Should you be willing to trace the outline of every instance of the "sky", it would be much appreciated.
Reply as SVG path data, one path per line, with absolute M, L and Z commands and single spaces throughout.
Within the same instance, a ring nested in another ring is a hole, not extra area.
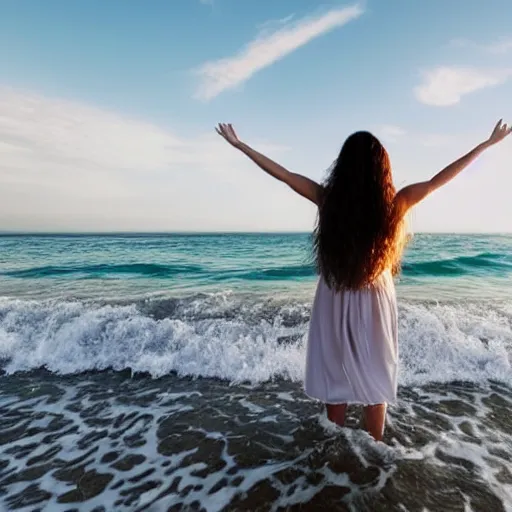
M 0 231 L 311 231 L 317 213 L 312 205 L 269 176 L 220 138 L 213 129 L 218 122 L 232 122 L 242 140 L 292 170 L 321 181 L 348 134 L 360 129 L 372 130 L 389 149 L 396 188 L 426 179 L 488 137 L 499 117 L 512 122 L 512 2 L 508 0 L 431 0 L 424 2 L 381 0 L 319 2 L 311 0 L 108 0 L 1 0 L 0 11 Z M 488 151 L 462 175 L 418 206 L 411 216 L 412 231 L 512 232 L 512 137 Z

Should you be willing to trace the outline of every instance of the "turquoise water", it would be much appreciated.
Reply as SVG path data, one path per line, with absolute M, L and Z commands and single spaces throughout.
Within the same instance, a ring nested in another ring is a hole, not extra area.
M 0 296 L 29 298 L 133 298 L 155 294 L 162 295 L 186 294 L 200 291 L 245 290 L 282 292 L 288 290 L 311 292 L 316 280 L 312 257 L 310 236 L 306 234 L 224 234 L 218 235 L 12 236 L 0 237 Z M 473 298 L 506 299 L 512 297 L 512 236 L 417 235 L 406 251 L 402 275 L 398 282 L 400 293 L 408 297 L 454 300 Z

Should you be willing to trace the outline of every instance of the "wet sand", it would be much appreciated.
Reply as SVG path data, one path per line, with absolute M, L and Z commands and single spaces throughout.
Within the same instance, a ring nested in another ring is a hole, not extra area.
M 512 389 L 496 382 L 486 386 L 458 383 L 399 389 L 399 403 L 390 409 L 384 443 L 374 443 L 367 434 L 357 429 L 360 412 L 357 407 L 349 410 L 348 428 L 340 429 L 327 422 L 322 406 L 306 398 L 297 383 L 277 381 L 255 386 L 232 385 L 217 379 L 182 379 L 173 375 L 155 380 L 146 375 L 130 376 L 129 372 L 106 372 L 61 376 L 42 371 L 0 377 L 0 510 L 71 511 L 263 510 L 294 510 L 423 511 L 512 511 Z

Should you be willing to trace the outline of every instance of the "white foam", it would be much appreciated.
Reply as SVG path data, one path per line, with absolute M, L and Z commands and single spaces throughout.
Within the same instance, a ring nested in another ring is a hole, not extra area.
M 293 397 L 290 392 L 280 392 L 276 394 L 276 398 L 282 400 L 290 402 L 294 402 L 295 401 Z
M 407 441 L 405 446 L 401 445 L 395 440 L 395 451 L 398 459 L 409 460 L 422 460 L 424 464 L 452 468 L 453 462 L 443 460 L 442 455 L 458 459 L 472 465 L 471 476 L 474 482 L 478 479 L 485 482 L 492 493 L 500 499 L 507 511 L 512 511 L 512 485 L 508 482 L 499 479 L 499 473 L 510 466 L 509 462 L 510 450 L 512 446 L 512 436 L 502 430 L 489 430 L 489 424 L 495 413 L 489 405 L 489 399 L 496 391 L 487 390 L 472 393 L 469 405 L 480 410 L 480 414 L 472 416 L 467 414 L 459 416 L 444 413 L 437 405 L 441 397 L 425 390 L 422 397 L 415 403 L 400 401 L 400 405 L 408 413 L 391 411 L 391 415 L 400 415 L 401 419 L 407 418 L 408 424 L 416 424 L 429 433 L 432 440 L 423 445 Z M 433 414 L 451 426 L 442 431 L 438 429 L 435 421 L 431 423 L 422 421 L 417 412 L 418 407 L 427 413 Z M 444 399 L 464 401 L 461 397 L 448 393 Z M 468 496 L 464 496 L 466 510 L 473 510 Z M 466 435 L 468 424 L 474 435 L 474 440 Z M 507 396 L 500 396 L 503 401 L 511 403 Z
M 404 385 L 415 385 L 436 382 L 465 381 L 480 382 L 490 379 L 510 383 L 512 379 L 512 331 L 510 327 L 511 314 L 505 310 L 501 311 L 482 305 L 402 305 L 399 325 L 400 369 L 399 382 Z
M 376 442 L 365 432 L 338 427 L 328 421 L 324 412 L 316 417 L 326 429 L 326 438 L 313 434 L 316 441 L 309 447 L 303 448 L 303 430 L 298 437 L 282 438 L 285 444 L 281 445 L 269 438 L 268 446 L 282 449 L 289 457 L 254 466 L 241 465 L 237 460 L 241 452 L 237 440 L 247 434 L 247 430 L 210 431 L 184 424 L 182 434 L 190 430 L 208 440 L 218 440 L 223 447 L 220 457 L 225 464 L 217 464 L 216 457 L 209 461 L 190 456 L 198 453 L 199 447 L 174 445 L 176 452 L 169 454 L 159 446 L 165 435 L 180 436 L 174 427 L 162 429 L 162 421 L 177 418 L 176 411 L 196 410 L 199 415 L 203 412 L 202 404 L 193 407 L 196 392 L 157 393 L 158 399 L 142 405 L 139 398 L 147 395 L 152 383 L 137 392 L 133 403 L 115 395 L 104 398 L 89 392 L 96 381 L 84 379 L 70 387 L 62 381 L 59 386 L 62 392 L 57 401 L 50 395 L 18 400 L 10 405 L 16 422 L 5 431 L 24 429 L 24 437 L 10 440 L 3 445 L 1 452 L 8 465 L 8 472 L 14 474 L 33 466 L 30 460 L 50 449 L 57 450 L 52 457 L 75 468 L 83 465 L 84 470 L 111 474 L 114 478 L 101 493 L 76 506 L 81 509 L 90 510 L 103 504 L 109 510 L 132 510 L 146 508 L 153 511 L 165 510 L 179 502 L 184 511 L 196 501 L 207 511 L 215 512 L 226 508 L 238 494 L 248 492 L 257 497 L 255 485 L 266 481 L 278 491 L 278 496 L 268 510 L 276 510 L 306 503 L 326 487 L 335 486 L 347 487 L 348 492 L 343 501 L 354 510 L 359 510 L 358 503 L 370 501 L 388 482 L 397 465 L 408 460 L 422 460 L 422 467 L 435 465 L 449 471 L 453 464 L 439 457 L 439 453 L 467 461 L 476 467 L 467 476 L 479 485 L 484 483 L 503 503 L 506 511 L 512 508 L 512 485 L 500 481 L 499 472 L 508 468 L 512 436 L 501 430 L 490 431 L 489 422 L 475 415 L 458 416 L 446 413 L 437 405 L 441 399 L 452 401 L 456 396 L 456 386 L 443 397 L 426 389 L 413 401 L 400 397 L 399 407 L 389 410 L 397 434 L 408 432 L 410 426 L 417 426 L 428 433 L 428 442 L 407 442 L 401 434 L 402 446 L 397 440 L 392 447 Z M 69 511 L 69 504 L 59 503 L 59 496 L 76 488 L 76 483 L 61 481 L 52 469 L 34 480 L 40 489 L 53 494 L 41 508 L 59 512 Z M 349 473 L 340 473 L 328 464 L 345 453 L 356 455 L 360 466 L 379 469 L 379 476 L 369 484 L 358 485 L 352 481 Z M 495 412 L 489 399 L 497 391 L 489 389 L 471 393 L 467 406 L 481 407 L 483 416 L 491 421 Z M 106 460 L 105 455 L 114 451 L 121 451 L 120 457 L 131 454 L 145 458 L 131 468 L 121 469 L 114 467 L 121 458 Z M 9 497 L 26 489 L 27 481 L 6 483 L 7 494 L 0 498 L 0 510 L 7 509 Z M 52 441 L 44 440 L 50 432 L 44 430 L 43 416 L 52 418 L 63 415 L 67 421 L 60 426 L 61 431 L 52 431 Z M 144 444 L 127 446 L 121 440 L 131 433 L 140 435 L 144 440 Z M 156 487 L 141 491 L 129 505 L 127 501 L 136 491 L 136 486 L 153 481 L 157 483 Z M 299 470 L 299 476 L 290 481 L 276 475 L 289 468 Z M 88 435 L 105 429 L 109 435 L 96 438 L 93 445 L 82 442 Z M 258 428 L 260 421 L 255 423 L 249 406 L 249 413 L 240 418 L 243 424 Z M 253 405 L 250 392 L 245 397 L 237 392 L 233 400 Z M 315 485 L 306 478 L 310 470 L 323 476 Z M 29 455 L 20 458 L 15 449 L 30 447 Z M 467 433 L 468 422 L 479 441 L 478 445 Z M 439 417 L 443 422 L 422 419 L 423 413 Z M 175 478 L 181 478 L 173 492 L 166 492 Z M 310 456 L 316 461 L 327 461 L 321 468 L 311 464 Z M 197 474 L 208 462 L 210 471 L 203 475 Z M 213 492 L 209 491 L 223 480 L 227 483 Z M 281 437 L 269 424 L 268 434 Z M 100 404 L 101 408 L 85 414 L 85 410 Z M 469 511 L 472 504 L 469 497 L 463 497 Z M 232 398 L 221 393 L 222 401 L 230 402 Z M 505 406 L 512 405 L 511 400 L 504 394 Z M 179 494 L 187 488 L 186 497 Z M 122 504 L 115 506 L 117 500 L 124 500 Z M 34 510 L 34 505 L 21 510 Z M 269 416 L 260 418 L 263 423 Z
M 276 377 L 301 382 L 304 372 L 307 323 L 302 320 L 304 304 L 296 305 L 298 321 L 290 326 L 283 321 L 283 315 L 293 315 L 293 305 L 276 311 L 273 318 L 256 316 L 262 308 L 261 304 L 248 304 L 229 318 L 197 318 L 188 311 L 177 319 L 156 319 L 144 314 L 135 306 L 104 306 L 74 302 L 43 302 L 0 299 L 0 359 L 5 360 L 4 369 L 9 373 L 43 367 L 53 372 L 64 374 L 111 368 L 118 370 L 129 368 L 137 372 L 148 372 L 156 378 L 174 371 L 183 376 L 217 377 L 237 383 L 244 382 L 259 383 Z M 398 383 L 408 385 L 459 380 L 478 382 L 492 379 L 508 383 L 512 382 L 512 305 L 448 305 L 400 304 L 399 339 L 401 363 Z M 191 304 L 195 312 L 202 311 L 198 299 Z M 223 297 L 222 307 L 227 307 Z
M 264 409 L 257 405 L 251 402 L 244 398 L 239 400 L 239 404 L 246 408 L 247 409 L 253 414 L 260 414 L 265 411 L 264 410 Z

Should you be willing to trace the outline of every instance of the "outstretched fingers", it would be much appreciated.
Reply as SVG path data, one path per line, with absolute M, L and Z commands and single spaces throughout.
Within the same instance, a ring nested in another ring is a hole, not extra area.
M 503 123 L 503 119 L 500 119 L 495 126 L 493 130 L 489 139 L 490 143 L 496 143 L 502 141 L 506 137 L 512 133 L 512 126 L 508 125 L 507 123 Z
M 218 134 L 224 138 L 227 139 L 227 131 L 225 125 L 221 123 L 219 123 L 217 127 L 215 129 Z
M 503 138 L 509 135 L 512 131 L 512 125 L 508 125 L 506 122 L 505 124 L 503 124 L 501 128 L 501 132 L 502 138 Z
M 240 141 L 231 124 L 219 123 L 216 129 L 217 133 L 223 137 L 226 141 L 235 147 L 239 147 Z
M 232 125 L 233 124 L 228 124 L 228 128 L 231 134 L 234 138 L 238 139 L 238 137 Z

